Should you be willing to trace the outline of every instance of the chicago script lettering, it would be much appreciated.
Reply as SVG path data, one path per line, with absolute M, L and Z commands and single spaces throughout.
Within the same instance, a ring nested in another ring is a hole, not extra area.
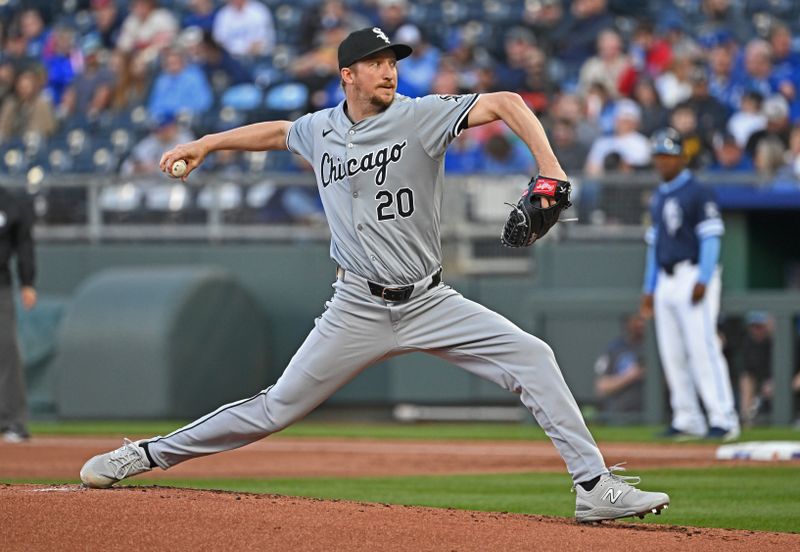
M 359 159 L 351 158 L 345 162 L 340 158 L 333 158 L 328 152 L 324 153 L 321 159 L 320 171 L 323 187 L 342 180 L 347 176 L 354 176 L 360 172 L 367 172 L 377 169 L 375 176 L 375 184 L 381 186 L 385 183 L 388 164 L 396 163 L 402 158 L 403 150 L 408 142 L 404 141 L 366 154 Z

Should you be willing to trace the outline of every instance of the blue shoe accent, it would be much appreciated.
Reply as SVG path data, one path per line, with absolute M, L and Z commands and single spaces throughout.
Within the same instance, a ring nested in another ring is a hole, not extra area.
M 732 429 L 727 429 L 717 426 L 711 426 L 708 431 L 705 437 L 707 439 L 711 439 L 727 441 L 731 441 L 739 438 L 740 434 L 740 429 L 736 427 Z
M 680 442 L 685 441 L 696 440 L 701 438 L 701 436 L 685 432 L 678 429 L 671 425 L 661 433 L 656 436 L 663 438 L 672 439 Z

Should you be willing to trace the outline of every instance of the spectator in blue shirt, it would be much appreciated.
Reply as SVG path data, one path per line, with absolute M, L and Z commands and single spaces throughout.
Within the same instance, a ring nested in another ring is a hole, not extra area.
M 795 85 L 800 69 L 800 53 L 793 48 L 793 39 L 791 31 L 785 24 L 778 22 L 774 23 L 769 33 L 769 41 L 772 51 L 773 72 L 781 88 L 781 93 L 789 99 L 793 99 L 796 95 Z M 792 88 L 785 88 L 786 84 Z
M 779 84 L 773 72 L 772 57 L 772 49 L 769 43 L 760 39 L 754 39 L 748 43 L 745 49 L 743 61 L 743 72 L 735 79 L 734 86 L 740 94 L 746 91 L 756 91 L 766 98 L 778 92 Z
M 536 39 L 533 33 L 525 27 L 514 27 L 505 34 L 504 41 L 504 52 L 505 56 L 504 63 L 499 64 L 497 68 L 497 76 L 498 84 L 503 90 L 522 91 L 525 87 L 526 75 L 526 65 L 531 49 L 536 43 Z
M 711 49 L 708 56 L 709 64 L 709 93 L 718 100 L 730 109 L 734 111 L 738 110 L 740 106 L 741 97 L 743 93 L 735 88 L 734 69 L 734 58 L 731 50 L 726 44 L 716 44 Z
M 410 45 L 414 50 L 412 54 L 403 60 L 402 71 L 402 80 L 420 96 L 427 95 L 430 91 L 438 68 L 441 55 L 438 49 L 428 43 L 419 29 L 416 25 L 407 24 L 398 29 L 394 40 Z
M 49 32 L 46 27 L 44 21 L 40 12 L 34 8 L 30 8 L 21 12 L 19 18 L 19 27 L 26 43 L 26 54 L 33 58 L 41 58 L 49 36 Z
M 104 48 L 110 50 L 115 49 L 122 26 L 123 20 L 123 16 L 120 11 L 114 0 L 91 0 L 90 4 L 93 27 L 89 34 L 95 34 L 100 40 Z
M 603 30 L 614 27 L 614 21 L 612 15 L 608 12 L 607 0 L 574 0 L 570 5 L 569 12 L 564 25 L 564 32 L 560 35 L 561 41 L 554 51 L 563 64 L 567 74 L 567 78 L 573 81 L 577 81 L 578 73 L 581 65 L 595 53 L 597 38 Z
M 503 133 L 498 133 L 489 137 L 484 146 L 478 172 L 486 174 L 531 174 L 535 172 L 535 163 L 529 151 L 522 142 L 513 139 Z
M 190 11 L 182 19 L 181 24 L 182 28 L 197 27 L 208 33 L 212 32 L 214 21 L 218 10 L 215 6 L 213 0 L 189 0 L 188 5 Z
M 252 82 L 253 77 L 248 68 L 230 54 L 215 41 L 210 33 L 204 33 L 199 48 L 198 60 L 208 80 L 212 85 L 214 89 L 221 93 L 230 86 Z
M 793 48 L 793 38 L 790 28 L 782 23 L 778 22 L 771 27 L 769 38 L 773 53 L 773 73 L 778 85 L 780 93 L 790 102 L 790 120 L 797 122 L 800 118 L 800 52 Z
M 456 138 L 448 149 L 445 158 L 445 171 L 449 174 L 472 174 L 480 171 L 483 155 L 482 147 L 481 143 L 474 138 L 472 132 L 464 131 Z
M 731 134 L 726 132 L 715 135 L 713 139 L 714 160 L 707 168 L 708 171 L 715 172 L 751 172 L 755 169 L 752 159 L 745 153 L 744 148 L 737 143 L 736 138 Z
M 156 118 L 168 113 L 189 112 L 195 114 L 200 113 L 211 107 L 213 100 L 211 88 L 202 70 L 194 64 L 187 64 L 185 54 L 177 48 L 168 48 L 163 53 L 162 71 L 156 78 L 148 103 L 148 110 L 151 115 Z
M 50 96 L 54 106 L 60 106 L 64 92 L 68 89 L 78 73 L 81 56 L 75 45 L 75 34 L 73 30 L 60 25 L 53 30 L 51 43 L 46 49 L 43 56 L 43 63 L 48 76 L 47 91 Z

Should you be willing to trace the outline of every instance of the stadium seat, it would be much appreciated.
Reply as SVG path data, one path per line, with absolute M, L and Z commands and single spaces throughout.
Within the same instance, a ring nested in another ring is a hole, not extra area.
M 28 167 L 28 162 L 23 149 L 22 144 L 16 143 L 11 143 L 0 149 L 0 167 L 3 173 L 15 175 L 25 173 Z
M 131 131 L 125 128 L 115 128 L 110 135 L 110 143 L 113 151 L 117 156 L 122 157 L 126 156 L 130 151 L 134 144 L 134 138 Z
M 297 169 L 292 153 L 287 151 L 273 151 L 268 153 L 266 159 L 265 170 L 271 171 L 290 172 L 295 172 Z
M 85 130 L 78 128 L 68 131 L 66 138 L 66 142 L 69 153 L 71 156 L 75 157 L 87 150 L 91 150 L 91 138 Z
M 242 190 L 240 186 L 231 182 L 226 182 L 219 185 L 212 185 L 204 187 L 199 193 L 197 199 L 197 204 L 201 209 L 208 210 L 212 210 L 215 199 L 213 194 L 218 193 L 218 203 L 220 210 L 227 211 L 238 209 L 242 206 L 243 196 Z
M 24 147 L 25 154 L 28 159 L 32 159 L 38 155 L 40 151 L 44 151 L 46 149 L 47 141 L 39 132 L 26 132 L 22 137 L 22 143 Z
M 227 106 L 220 109 L 212 118 L 212 127 L 215 132 L 232 129 L 245 123 L 245 114 L 230 106 Z
M 255 209 L 260 209 L 265 207 L 278 190 L 276 184 L 271 181 L 265 181 L 251 186 L 247 192 L 245 201 L 248 207 Z
M 284 29 L 297 27 L 301 21 L 303 16 L 303 11 L 301 7 L 286 3 L 284 3 L 274 8 L 272 15 L 275 17 L 276 29 Z
M 122 184 L 103 187 L 100 192 L 98 200 L 101 210 L 105 212 L 122 213 L 130 213 L 138 209 L 141 205 L 143 193 L 139 186 L 131 182 L 127 182 Z
M 72 158 L 64 148 L 60 147 L 50 148 L 47 157 L 47 164 L 53 172 L 64 173 L 68 173 L 72 171 Z
M 191 198 L 187 186 L 181 183 L 173 184 L 154 184 L 149 186 L 145 192 L 145 207 L 151 211 L 158 212 L 179 213 L 189 207 Z
M 271 58 L 265 59 L 254 62 L 252 68 L 253 81 L 259 86 L 263 88 L 267 88 L 272 85 L 285 79 L 286 75 L 278 68 L 274 67 Z
M 116 172 L 119 159 L 109 147 L 103 145 L 94 150 L 92 157 L 93 165 L 93 172 L 107 173 Z
M 240 111 L 248 111 L 258 108 L 261 104 L 263 99 L 261 90 L 255 84 L 245 83 L 231 87 L 223 94 L 220 102 L 223 107 L 231 107 Z
M 72 172 L 82 174 L 95 172 L 95 167 L 94 156 L 95 150 L 90 147 L 86 147 L 75 153 L 70 153 L 72 168 Z
M 304 84 L 296 82 L 289 82 L 276 85 L 268 89 L 265 95 L 264 105 L 268 110 L 275 111 L 283 111 L 288 112 L 304 108 L 308 102 L 309 90 Z

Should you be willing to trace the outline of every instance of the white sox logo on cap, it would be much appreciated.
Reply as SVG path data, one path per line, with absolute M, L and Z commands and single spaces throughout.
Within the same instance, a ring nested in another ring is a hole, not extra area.
M 348 67 L 358 61 L 383 50 L 391 49 L 395 54 L 398 61 L 409 56 L 413 51 L 411 47 L 405 44 L 397 43 L 393 44 L 383 30 L 378 27 L 368 27 L 351 33 L 343 40 L 338 49 L 338 59 L 340 68 Z
M 373 27 L 372 31 L 380 38 L 386 42 L 386 44 L 390 44 L 390 41 L 387 35 L 381 29 L 377 27 Z

